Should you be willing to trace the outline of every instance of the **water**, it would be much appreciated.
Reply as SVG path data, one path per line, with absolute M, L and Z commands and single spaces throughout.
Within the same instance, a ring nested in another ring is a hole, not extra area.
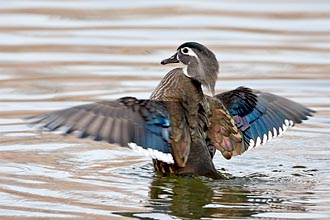
M 330 5 L 329 1 L 242 1 L 128 1 L 16 1 L 3 2 L 0 9 L 0 208 L 0 219 L 187 219 L 210 218 L 242 219 L 330 219 L 330 101 Z M 159 61 L 171 55 L 179 44 L 193 40 L 208 45 L 216 54 L 221 64 L 221 73 L 216 88 L 218 92 L 228 90 L 243 85 L 285 96 L 301 103 L 318 111 L 315 116 L 303 124 L 291 129 L 282 137 L 229 161 L 222 158 L 218 152 L 214 163 L 227 179 L 215 181 L 204 178 L 163 177 L 154 173 L 150 160 L 117 146 L 37 131 L 26 126 L 20 119 L 25 116 L 91 102 L 131 95 L 141 98 L 147 98 L 164 74 L 175 66 L 160 66 Z

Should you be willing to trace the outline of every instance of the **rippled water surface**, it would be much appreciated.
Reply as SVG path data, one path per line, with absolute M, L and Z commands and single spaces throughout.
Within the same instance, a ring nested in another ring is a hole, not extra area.
M 60 1 L 25 1 L 13 0 L 1 4 L 0 15 L 0 219 L 187 219 L 209 218 L 266 219 L 330 219 L 330 213 L 330 52 L 330 4 L 328 0 L 262 1 L 257 0 L 213 1 L 101 1 L 64 0 Z M 112 99 L 128 95 L 146 99 L 164 74 L 175 66 L 160 66 L 159 61 L 173 54 L 177 46 L 186 41 L 197 41 L 207 45 L 215 52 L 221 64 L 221 71 L 217 85 L 217 92 L 231 89 L 243 85 L 285 96 L 316 110 L 317 114 L 307 122 L 291 129 L 282 137 L 227 162 L 218 154 L 215 159 L 216 167 L 228 178 L 220 181 L 196 177 L 192 178 L 175 176 L 163 177 L 154 173 L 150 160 L 119 146 L 67 137 L 57 134 L 42 133 L 27 126 L 20 118 L 43 112 L 100 100 Z

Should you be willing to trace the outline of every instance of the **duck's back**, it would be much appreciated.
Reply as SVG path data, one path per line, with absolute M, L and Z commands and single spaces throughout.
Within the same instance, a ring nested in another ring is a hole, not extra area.
M 204 175 L 207 173 L 214 178 L 217 174 L 213 164 L 206 140 L 206 130 L 208 129 L 210 112 L 208 103 L 203 93 L 200 83 L 184 75 L 182 68 L 177 68 L 170 71 L 162 80 L 151 95 L 151 99 L 166 101 L 168 101 L 172 104 L 168 107 L 171 122 L 172 134 L 172 139 L 171 148 L 175 158 L 176 158 L 175 152 L 184 153 L 187 160 L 184 164 L 179 164 L 171 165 L 155 160 L 153 161 L 155 169 L 164 173 L 172 172 L 177 173 L 200 173 L 200 175 Z M 185 143 L 178 144 L 179 148 L 178 150 L 174 143 L 182 136 L 187 137 L 182 139 Z M 187 150 L 182 150 L 182 146 L 186 146 Z

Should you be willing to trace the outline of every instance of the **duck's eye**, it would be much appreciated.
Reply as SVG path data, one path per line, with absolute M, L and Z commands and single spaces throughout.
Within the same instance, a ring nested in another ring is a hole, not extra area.
M 183 48 L 182 51 L 182 53 L 187 54 L 189 52 L 188 48 Z

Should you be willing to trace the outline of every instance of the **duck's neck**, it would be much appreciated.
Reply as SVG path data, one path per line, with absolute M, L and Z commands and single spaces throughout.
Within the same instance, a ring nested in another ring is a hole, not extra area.
M 150 98 L 153 99 L 168 101 L 175 101 L 186 102 L 190 103 L 195 101 L 197 102 L 203 98 L 203 93 L 201 85 L 198 81 L 192 79 L 186 76 L 185 75 L 182 68 L 176 68 L 167 73 L 152 93 Z

